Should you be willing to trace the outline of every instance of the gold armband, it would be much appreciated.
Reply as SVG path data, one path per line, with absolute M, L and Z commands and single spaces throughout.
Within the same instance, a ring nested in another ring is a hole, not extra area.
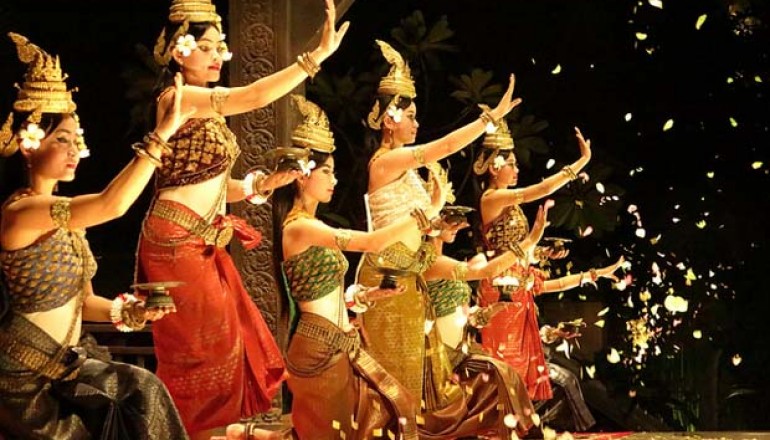
M 464 281 L 466 280 L 469 269 L 467 262 L 461 262 L 454 266 L 452 276 L 453 274 L 453 280 L 460 281 Z
M 50 215 L 55 225 L 60 228 L 68 228 L 71 217 L 71 213 L 70 206 L 71 199 L 67 198 L 58 198 L 50 207 Z
M 223 87 L 215 87 L 212 92 L 210 96 L 210 101 L 212 110 L 216 112 L 217 114 L 222 115 L 222 107 L 229 97 L 230 93 L 230 89 Z
M 352 231 L 345 229 L 338 229 L 334 235 L 335 242 L 338 248 L 342 251 L 346 250 L 352 238 Z
M 414 158 L 416 162 L 420 165 L 425 165 L 426 162 L 425 157 L 425 148 L 422 146 L 418 147 L 414 147 L 410 149 Z

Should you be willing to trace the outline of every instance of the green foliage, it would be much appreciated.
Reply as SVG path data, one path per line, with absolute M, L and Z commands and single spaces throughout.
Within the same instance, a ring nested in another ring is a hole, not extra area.
M 395 28 L 391 32 L 391 37 L 401 45 L 403 55 L 410 64 L 415 75 L 421 75 L 430 71 L 443 70 L 442 55 L 449 52 L 456 52 L 459 48 L 447 42 L 455 33 L 450 29 L 447 17 L 443 16 L 429 28 L 421 11 L 416 10 L 409 16 L 400 21 L 400 26 Z
M 475 67 L 469 74 L 461 74 L 459 77 L 455 76 L 450 76 L 450 82 L 458 88 L 449 95 L 461 102 L 465 107 L 462 111 L 469 112 L 475 109 L 478 104 L 485 104 L 491 106 L 495 106 L 504 92 L 502 84 L 490 84 L 494 74 L 492 71 L 486 71 Z

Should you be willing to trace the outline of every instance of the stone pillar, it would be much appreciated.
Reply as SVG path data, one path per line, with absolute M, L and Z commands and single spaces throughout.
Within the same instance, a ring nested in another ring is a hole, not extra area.
M 228 27 L 225 31 L 234 56 L 230 64 L 229 86 L 244 85 L 275 72 L 294 62 L 299 53 L 314 48 L 317 44 L 324 19 L 324 4 L 322 0 L 229 0 Z M 270 204 L 256 206 L 245 203 L 232 204 L 232 212 L 245 218 L 263 233 L 262 243 L 257 249 L 247 252 L 237 244 L 233 244 L 231 249 L 234 260 L 240 271 L 246 288 L 252 296 L 279 344 L 285 349 L 288 337 L 278 323 L 281 314 L 280 303 L 272 266 L 272 225 Z M 242 153 L 233 173 L 234 178 L 240 178 L 250 169 L 264 165 L 264 153 L 276 147 L 289 145 L 290 131 L 295 118 L 289 106 L 290 100 L 285 97 L 269 106 L 230 118 L 229 125 L 238 138 Z M 274 410 L 262 416 L 264 423 L 276 422 L 280 415 L 281 401 L 280 396 L 273 403 Z M 338 18 L 352 4 L 353 0 L 337 0 Z M 296 92 L 304 93 L 301 85 Z

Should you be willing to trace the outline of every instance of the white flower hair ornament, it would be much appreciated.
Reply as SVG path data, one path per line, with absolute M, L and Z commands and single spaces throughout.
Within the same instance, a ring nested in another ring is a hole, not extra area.
M 390 105 L 392 106 L 389 106 L 386 112 L 388 116 L 390 116 L 392 120 L 396 123 L 400 123 L 402 119 L 403 111 L 403 109 L 399 108 L 398 108 L 394 105 Z
M 186 35 L 178 37 L 177 42 L 176 40 L 175 50 L 180 53 L 184 57 L 189 57 L 193 50 L 197 49 L 197 43 L 194 37 L 190 34 L 186 34 Z
M 298 162 L 302 172 L 305 176 L 309 176 L 312 171 L 312 170 L 316 168 L 316 163 L 314 160 L 310 160 L 300 159 Z
M 497 155 L 494 160 L 492 165 L 493 169 L 498 170 L 499 170 L 506 165 L 506 158 L 501 155 Z
M 229 51 L 229 47 L 228 46 L 224 40 L 224 33 L 223 35 L 219 45 L 218 51 L 222 59 L 222 60 L 226 62 L 231 60 L 233 56 L 233 53 Z
M 19 135 L 21 142 L 21 147 L 28 150 L 36 150 L 40 147 L 41 141 L 46 137 L 45 131 L 35 123 L 29 123 L 26 127 L 20 130 Z
M 79 127 L 76 130 L 76 138 L 75 142 L 78 148 L 79 153 L 78 154 L 81 159 L 85 158 L 90 157 L 90 150 L 86 146 L 84 136 L 84 130 Z

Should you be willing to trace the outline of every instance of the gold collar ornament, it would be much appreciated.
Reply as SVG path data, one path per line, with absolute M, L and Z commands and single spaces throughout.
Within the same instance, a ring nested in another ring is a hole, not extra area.
M 508 126 L 506 120 L 503 118 L 496 122 L 496 131 L 486 133 L 482 142 L 483 148 L 473 166 L 474 172 L 478 175 L 482 175 L 489 169 L 490 165 L 497 169 L 502 167 L 497 159 L 501 151 L 513 151 L 515 146 L 513 139 Z M 485 150 L 492 150 L 485 159 Z M 482 108 L 488 112 L 488 106 L 486 109 Z
M 382 120 L 385 114 L 389 114 L 397 118 L 400 114 L 397 107 L 401 98 L 406 98 L 413 99 L 417 96 L 413 78 L 409 67 L 399 52 L 394 49 L 387 43 L 380 40 L 376 40 L 384 57 L 391 66 L 388 74 L 381 79 L 377 91 L 378 96 L 393 96 L 388 104 L 385 111 L 381 111 L 378 99 L 375 103 L 367 118 L 367 122 L 370 128 L 377 130 L 381 129 Z
M 184 42 L 189 28 L 189 23 L 212 23 L 221 34 L 222 32 L 222 18 L 217 14 L 215 6 L 210 0 L 173 0 L 171 5 L 168 19 L 171 24 L 179 24 L 179 27 L 167 42 L 166 37 L 165 28 L 161 33 L 156 41 L 153 54 L 156 63 L 161 66 L 166 66 L 169 64 L 174 48 L 181 44 L 184 46 Z M 225 44 L 223 48 L 224 53 L 229 53 Z
M 0 130 L 0 155 L 9 156 L 17 150 L 21 141 L 27 149 L 36 149 L 45 135 L 43 131 L 38 125 L 43 113 L 62 114 L 72 114 L 78 123 L 78 130 L 76 142 L 81 151 L 86 150 L 78 119 L 74 112 L 77 106 L 72 98 L 72 93 L 78 89 L 67 90 L 66 80 L 68 76 L 62 72 L 59 57 L 50 55 L 25 37 L 19 34 L 11 32 L 7 34 L 16 46 L 19 60 L 28 65 L 22 86 L 15 85 L 18 90 L 17 98 L 13 105 L 13 110 L 20 113 L 30 113 L 18 134 L 12 132 L 13 118 L 13 112 L 11 112 Z

